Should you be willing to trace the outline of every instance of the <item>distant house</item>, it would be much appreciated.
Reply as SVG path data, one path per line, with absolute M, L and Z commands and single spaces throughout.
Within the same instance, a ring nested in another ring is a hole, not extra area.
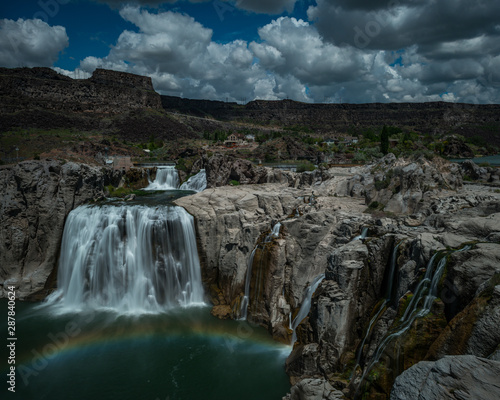
M 243 144 L 244 140 L 244 136 L 238 133 L 234 133 L 229 135 L 224 143 L 225 146 L 230 147 L 238 146 Z
M 246 134 L 248 135 L 245 135 L 245 140 L 249 142 L 251 142 L 255 141 L 255 135 L 250 134 Z
M 350 146 L 358 143 L 358 137 L 346 136 L 343 141 L 342 143 L 347 146 Z
M 322 144 L 326 144 L 328 146 L 333 146 L 338 144 L 339 143 L 339 139 L 337 138 L 328 138 L 322 142 Z

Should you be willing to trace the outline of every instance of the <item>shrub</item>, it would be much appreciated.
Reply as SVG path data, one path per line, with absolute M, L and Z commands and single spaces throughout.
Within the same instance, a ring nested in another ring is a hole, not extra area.
M 240 182 L 236 180 L 231 180 L 230 183 L 230 185 L 235 186 L 241 185 L 240 184 Z
M 303 172 L 308 171 L 312 171 L 315 169 L 314 165 L 310 162 L 308 161 L 298 163 L 296 171 L 300 173 Z
M 370 209 L 377 209 L 379 207 L 380 203 L 378 201 L 374 201 L 370 203 L 369 206 Z

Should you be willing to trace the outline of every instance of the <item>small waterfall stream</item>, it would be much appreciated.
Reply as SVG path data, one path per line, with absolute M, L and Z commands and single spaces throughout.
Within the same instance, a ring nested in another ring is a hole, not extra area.
M 360 386 L 367 375 L 378 362 L 386 347 L 391 341 L 407 332 L 413 324 L 416 319 L 424 317 L 430 312 L 434 301 L 437 297 L 438 284 L 442 277 L 445 268 L 448 255 L 454 252 L 466 251 L 470 249 L 471 245 L 467 245 L 460 249 L 442 252 L 436 252 L 429 261 L 424 277 L 415 290 L 415 293 L 403 315 L 398 322 L 400 323 L 394 331 L 389 333 L 378 346 L 369 365 L 365 370 L 361 378 Z M 435 260 L 439 254 L 443 255 L 434 270 Z M 419 310 L 419 304 L 423 301 L 424 302 Z
M 203 304 L 203 291 L 194 228 L 193 218 L 183 208 L 172 206 L 159 206 L 154 208 L 138 205 L 117 206 L 105 205 L 101 207 L 93 206 L 81 206 L 71 212 L 65 225 L 62 242 L 58 273 L 58 290 L 49 298 L 49 302 L 56 302 L 69 309 L 88 308 L 92 309 L 107 308 L 123 313 L 159 312 L 173 307 Z
M 206 172 L 203 168 L 195 175 L 191 176 L 187 181 L 180 185 L 178 171 L 174 166 L 166 166 L 157 168 L 155 180 L 149 183 L 149 184 L 144 190 L 152 191 L 157 190 L 189 190 L 197 192 L 203 191 L 207 186 Z
M 307 288 L 301 306 L 297 315 L 293 321 L 291 325 L 292 331 L 292 340 L 291 344 L 292 348 L 297 339 L 296 334 L 296 328 L 308 314 L 311 307 L 312 297 L 314 293 L 318 287 L 325 277 L 324 272 L 314 278 L 312 282 Z
M 395 273 L 396 269 L 397 253 L 400 246 L 402 242 L 399 242 L 394 248 L 391 256 L 389 268 L 388 279 L 388 283 L 387 287 L 384 301 L 380 305 L 378 309 L 375 314 L 370 321 L 365 335 L 360 345 L 356 359 L 356 364 L 353 370 L 353 375 L 359 365 L 361 361 L 364 346 L 367 340 L 371 334 L 374 324 L 387 308 L 387 307 L 392 300 L 392 296 Z
M 245 279 L 245 290 L 243 299 L 241 303 L 240 310 L 240 320 L 247 320 L 249 302 L 250 296 L 250 290 L 252 275 L 252 268 L 255 255 L 256 252 L 259 247 L 259 243 L 257 243 L 250 255 L 249 261 L 248 262 L 247 271 Z M 273 227 L 270 233 L 265 237 L 263 241 L 264 245 L 271 242 L 273 239 L 278 238 L 280 233 L 281 223 L 277 222 Z

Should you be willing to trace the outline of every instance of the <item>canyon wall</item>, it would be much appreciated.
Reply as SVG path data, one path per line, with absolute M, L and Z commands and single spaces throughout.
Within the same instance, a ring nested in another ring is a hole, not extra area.
M 48 160 L 46 161 L 28 161 L 9 166 L 0 166 L 0 190 L 2 194 L 0 218 L 0 279 L 2 286 L 2 297 L 6 295 L 6 286 L 15 285 L 17 294 L 21 300 L 29 298 L 42 300 L 54 286 L 57 274 L 56 267 L 65 220 L 70 211 L 80 205 L 102 196 L 105 186 L 112 184 L 118 186 L 123 172 L 105 168 L 92 167 L 82 164 Z

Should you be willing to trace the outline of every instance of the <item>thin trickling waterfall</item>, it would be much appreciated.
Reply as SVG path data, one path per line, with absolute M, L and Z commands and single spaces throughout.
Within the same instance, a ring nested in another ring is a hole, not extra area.
M 254 257 L 256 252 L 259 247 L 258 243 L 254 248 L 250 255 L 247 270 L 245 282 L 245 290 L 243 299 L 241 303 L 240 312 L 240 319 L 247 320 L 248 309 L 250 296 L 250 290 L 252 275 L 252 269 Z M 281 223 L 277 222 L 273 227 L 271 231 L 264 239 L 264 244 L 269 243 L 274 239 L 279 237 Z
M 426 272 L 424 277 L 417 287 L 414 295 L 404 314 L 400 319 L 396 330 L 387 335 L 377 348 L 369 366 L 365 370 L 361 379 L 360 385 L 367 375 L 379 360 L 386 347 L 391 341 L 407 332 L 417 318 L 425 317 L 430 311 L 434 301 L 437 297 L 438 284 L 442 277 L 446 263 L 448 255 L 456 251 L 460 252 L 469 250 L 471 246 L 467 245 L 459 250 L 448 251 L 441 253 L 442 257 L 434 270 L 435 259 L 438 253 L 435 254 L 428 263 Z M 419 305 L 423 299 L 423 304 L 419 310 Z
M 241 304 L 240 315 L 241 319 L 246 320 L 247 318 L 247 313 L 249 301 L 250 292 L 250 288 L 252 269 L 253 262 L 256 250 L 257 250 L 257 245 L 253 250 L 250 256 L 248 264 L 246 277 L 245 284 L 245 291 L 242 303 Z
M 365 239 L 367 235 L 368 231 L 368 227 L 364 227 L 361 232 L 361 234 L 353 238 L 352 241 L 361 240 Z
M 106 205 L 101 207 L 81 206 L 71 212 L 68 217 L 63 234 L 58 274 L 58 290 L 50 297 L 49 301 L 60 303 L 63 307 L 72 309 L 91 308 L 107 308 L 126 313 L 145 312 L 157 312 L 174 307 L 195 305 L 203 303 L 203 290 L 195 236 L 193 219 L 183 208 L 171 206 L 161 206 L 154 208 L 142 206 L 118 206 Z
M 358 353 L 356 359 L 356 364 L 353 370 L 353 375 L 360 364 L 364 346 L 367 340 L 371 334 L 372 329 L 375 323 L 387 308 L 392 298 L 393 286 L 396 268 L 397 254 L 399 246 L 403 242 L 399 242 L 394 248 L 391 256 L 389 268 L 388 278 L 388 282 L 384 301 L 380 305 L 375 314 L 370 321 L 367 330 L 359 348 Z
M 143 190 L 174 190 L 178 189 L 183 190 L 189 190 L 199 192 L 204 190 L 207 186 L 206 173 L 204 169 L 200 170 L 197 174 L 190 177 L 187 181 L 180 185 L 178 172 L 174 166 L 168 166 L 164 167 L 158 167 L 155 180 L 149 183 L 149 185 Z
M 308 287 L 303 300 L 299 311 L 297 315 L 293 321 L 291 327 L 293 331 L 292 336 L 292 348 L 297 339 L 296 334 L 296 328 L 308 314 L 311 307 L 312 297 L 314 293 L 319 285 L 323 280 L 325 278 L 325 274 L 318 275 Z

